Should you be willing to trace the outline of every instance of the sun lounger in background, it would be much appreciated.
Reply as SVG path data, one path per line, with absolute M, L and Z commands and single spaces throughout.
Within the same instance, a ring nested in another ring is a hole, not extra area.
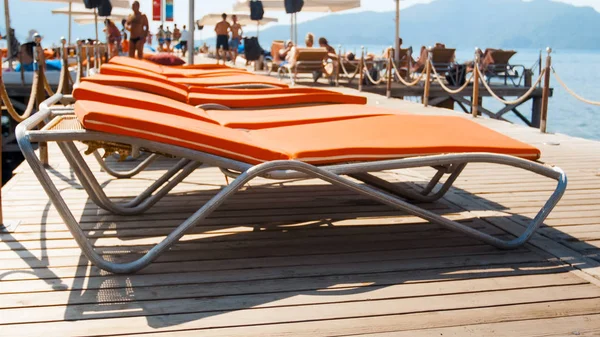
M 504 78 L 504 83 L 506 86 L 509 78 L 513 82 L 520 76 L 517 68 L 522 68 L 522 75 L 525 69 L 525 66 L 511 65 L 510 60 L 517 52 L 513 50 L 486 49 L 482 57 L 482 68 L 489 84 L 492 78 Z
M 145 101 L 151 100 L 152 102 L 163 101 L 165 106 L 174 105 L 175 101 L 193 106 L 204 105 L 210 106 L 214 109 L 241 109 L 292 106 L 297 105 L 350 104 L 365 105 L 367 100 L 364 96 L 344 95 L 336 92 L 319 89 L 307 88 L 285 88 L 271 89 L 262 92 L 258 90 L 205 89 L 198 87 L 192 92 L 175 85 L 170 85 L 149 79 L 138 79 L 127 77 L 99 75 L 83 81 L 73 92 L 73 97 L 77 100 L 87 100 L 111 102 L 120 102 L 114 104 L 123 105 L 133 104 L 137 106 Z M 149 93 L 154 95 L 143 95 L 143 93 Z
M 154 111 L 90 101 L 75 102 L 76 117 L 53 112 L 50 107 L 62 98 L 59 93 L 41 104 L 40 111 L 18 125 L 16 132 L 19 145 L 27 161 L 84 254 L 95 266 L 113 273 L 130 273 L 144 268 L 176 243 L 191 229 L 198 225 L 247 183 L 257 177 L 273 179 L 320 179 L 429 221 L 463 233 L 500 248 L 515 248 L 525 243 L 543 222 L 561 197 L 566 187 L 566 177 L 560 169 L 547 167 L 534 162 L 541 155 L 538 149 L 503 135 L 462 117 L 454 116 L 395 115 L 358 118 L 300 125 L 283 126 L 256 130 L 238 130 L 207 121 Z M 32 142 L 57 142 L 92 201 L 100 207 L 117 214 L 140 214 L 149 209 L 187 176 L 202 165 L 218 167 L 236 178 L 158 244 L 137 260 L 125 263 L 116 263 L 105 259 L 97 253 L 34 151 Z M 485 162 L 518 167 L 558 181 L 557 187 L 543 207 L 517 238 L 507 239 L 492 236 L 424 209 L 408 201 L 431 202 L 443 197 L 467 164 Z M 178 164 L 131 202 L 118 204 L 108 198 L 75 145 L 75 141 L 104 143 L 126 147 L 138 146 L 148 151 L 182 158 Z M 370 174 L 381 170 L 423 167 L 435 167 L 438 171 L 427 186 L 419 191 L 392 184 Z M 40 130 L 35 130 L 45 119 L 50 122 Z M 365 183 L 360 184 L 344 176 L 350 176 Z M 437 186 L 444 176 L 445 181 Z
M 279 69 L 279 65 L 285 60 L 281 60 L 279 52 L 283 49 L 285 48 L 285 42 L 280 40 L 274 40 L 272 43 L 270 52 L 271 54 L 271 61 L 269 66 L 268 67 L 268 72 L 269 76 L 272 72 L 277 72 Z
M 326 73 L 325 65 L 326 66 L 325 60 L 327 59 L 328 53 L 325 48 L 297 48 L 296 53 L 292 61 L 280 67 L 278 71 L 279 77 L 281 79 L 288 77 L 293 85 L 298 74 L 310 74 L 317 72 Z

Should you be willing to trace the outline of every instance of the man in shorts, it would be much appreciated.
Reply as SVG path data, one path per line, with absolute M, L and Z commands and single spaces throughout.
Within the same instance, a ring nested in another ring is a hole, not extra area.
M 229 38 L 229 32 L 231 27 L 227 20 L 227 14 L 223 13 L 222 15 L 222 19 L 215 27 L 215 31 L 217 35 L 216 48 L 217 50 L 216 55 L 217 63 L 219 63 L 221 56 L 221 47 L 224 51 L 223 59 L 225 63 L 227 59 L 227 54 L 229 51 L 229 46 L 228 42 Z
M 229 44 L 232 56 L 232 61 L 235 65 L 235 62 L 237 58 L 239 46 L 241 42 L 242 38 L 243 31 L 242 30 L 242 26 L 238 23 L 236 15 L 232 15 L 232 19 L 233 23 L 230 28 L 232 36 Z
M 182 56 L 185 57 L 188 49 L 188 45 L 189 33 L 187 29 L 186 30 L 186 25 L 183 25 L 183 29 L 181 32 L 180 40 L 180 44 L 182 52 Z

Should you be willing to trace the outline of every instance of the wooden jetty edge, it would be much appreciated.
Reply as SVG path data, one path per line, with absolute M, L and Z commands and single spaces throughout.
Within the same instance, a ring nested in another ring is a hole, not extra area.
M 317 181 L 254 181 L 173 249 L 149 267 L 136 275 L 110 275 L 88 264 L 25 162 L 17 169 L 15 177 L 3 187 L 4 219 L 21 222 L 13 232 L 0 232 L 0 336 L 280 336 L 332 336 L 355 335 L 396 336 L 555 336 L 599 334 L 600 328 L 600 143 L 558 134 L 541 134 L 539 130 L 477 117 L 478 123 L 541 148 L 544 162 L 564 168 L 570 178 L 567 193 L 529 245 L 515 251 L 502 251 Z M 218 169 L 200 169 L 144 216 L 117 216 L 98 209 L 86 196 L 57 147 L 50 145 L 49 150 L 52 177 L 98 249 L 115 260 L 123 260 L 128 252 L 143 250 L 159 240 L 227 182 Z M 550 182 L 515 169 L 485 165 L 469 165 L 446 198 L 425 207 L 501 237 L 523 229 L 524 218 L 534 214 L 553 188 Z M 88 160 L 111 196 L 133 196 L 171 166 L 172 160 L 160 160 L 133 180 L 116 180 L 103 173 L 92 159 Z M 404 113 L 427 114 L 458 114 L 449 110 L 434 108 L 363 92 L 371 105 L 392 108 Z M 381 172 L 398 183 L 423 180 L 429 169 Z M 352 88 L 336 88 L 341 91 L 356 93 Z

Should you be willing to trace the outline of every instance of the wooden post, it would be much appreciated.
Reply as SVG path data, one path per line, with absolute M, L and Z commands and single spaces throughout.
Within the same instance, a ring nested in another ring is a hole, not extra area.
M 546 133 L 547 125 L 548 104 L 549 100 L 550 86 L 551 59 L 551 54 L 552 50 L 549 46 L 546 50 L 547 51 L 546 64 L 544 78 L 544 83 L 542 101 L 541 121 L 540 126 L 540 130 L 542 133 Z
M 365 57 L 364 51 L 364 47 L 361 47 L 361 56 L 359 66 L 359 76 L 358 91 L 362 91 L 364 75 L 364 61 L 365 63 L 364 55 Z
M 65 70 L 62 73 L 63 77 L 62 80 L 64 81 L 61 89 L 61 93 L 64 94 L 70 94 L 72 91 L 70 80 L 69 68 L 68 61 L 68 52 L 66 44 L 67 40 L 63 37 L 62 39 L 61 37 L 62 47 L 62 66 Z
M 406 52 L 407 62 L 407 71 L 406 80 L 409 80 L 409 82 L 411 78 L 412 62 L 412 48 L 408 48 Z M 397 75 L 400 76 L 400 74 Z M 399 67 L 400 69 L 400 64 Z
M 392 65 L 394 54 L 395 56 L 394 50 L 392 47 L 388 56 L 387 71 L 387 77 L 386 94 L 387 98 L 391 98 L 392 81 L 392 77 L 393 65 Z
M 425 107 L 427 107 L 429 103 L 430 86 L 431 84 L 430 79 L 431 81 L 431 68 L 432 50 L 429 46 L 428 51 L 426 63 L 426 75 L 424 92 L 423 97 L 423 103 Z
M 91 63 L 90 48 L 90 43 L 89 43 L 87 44 L 86 45 L 86 61 L 87 59 L 86 66 L 86 77 L 89 76 L 90 76 Z
M 78 39 L 77 38 L 76 45 L 76 49 L 77 57 L 76 55 L 77 60 L 78 72 L 78 77 L 75 82 L 75 83 L 79 83 L 82 77 L 83 79 L 84 75 L 83 66 L 82 53 L 83 49 L 82 46 L 82 42 Z
M 36 45 L 34 48 L 34 70 L 37 71 L 38 76 L 37 87 L 35 91 L 35 96 L 37 108 L 39 112 L 39 106 L 46 99 L 44 81 L 45 83 L 45 75 L 44 71 L 45 65 L 45 60 L 43 50 L 41 46 L 41 38 L 38 34 L 34 37 L 34 41 Z M 47 166 L 49 162 L 48 155 L 48 148 L 46 142 L 40 142 L 39 145 L 39 152 L 40 160 L 44 166 Z
M 342 47 L 340 44 L 338 47 L 338 59 L 336 64 L 335 65 L 336 72 L 335 75 L 336 75 L 335 82 L 336 87 L 339 86 L 340 74 L 340 73 L 342 70 L 341 68 L 343 60 Z
M 476 47 L 475 52 L 474 65 L 473 86 L 472 103 L 472 107 L 471 111 L 473 117 L 478 117 L 479 112 L 478 111 L 478 107 L 480 102 L 479 97 L 479 81 L 480 81 L 478 68 L 480 60 L 480 49 Z

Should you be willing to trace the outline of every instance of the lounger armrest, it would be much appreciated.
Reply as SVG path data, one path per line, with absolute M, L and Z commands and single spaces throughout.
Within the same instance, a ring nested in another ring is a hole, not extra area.
M 26 136 L 27 131 L 31 130 L 46 120 L 51 116 L 51 111 L 50 107 L 62 99 L 63 95 L 59 93 L 57 93 L 41 103 L 40 102 L 39 111 L 28 118 L 22 122 L 18 125 L 15 132 L 18 140 L 19 139 Z

